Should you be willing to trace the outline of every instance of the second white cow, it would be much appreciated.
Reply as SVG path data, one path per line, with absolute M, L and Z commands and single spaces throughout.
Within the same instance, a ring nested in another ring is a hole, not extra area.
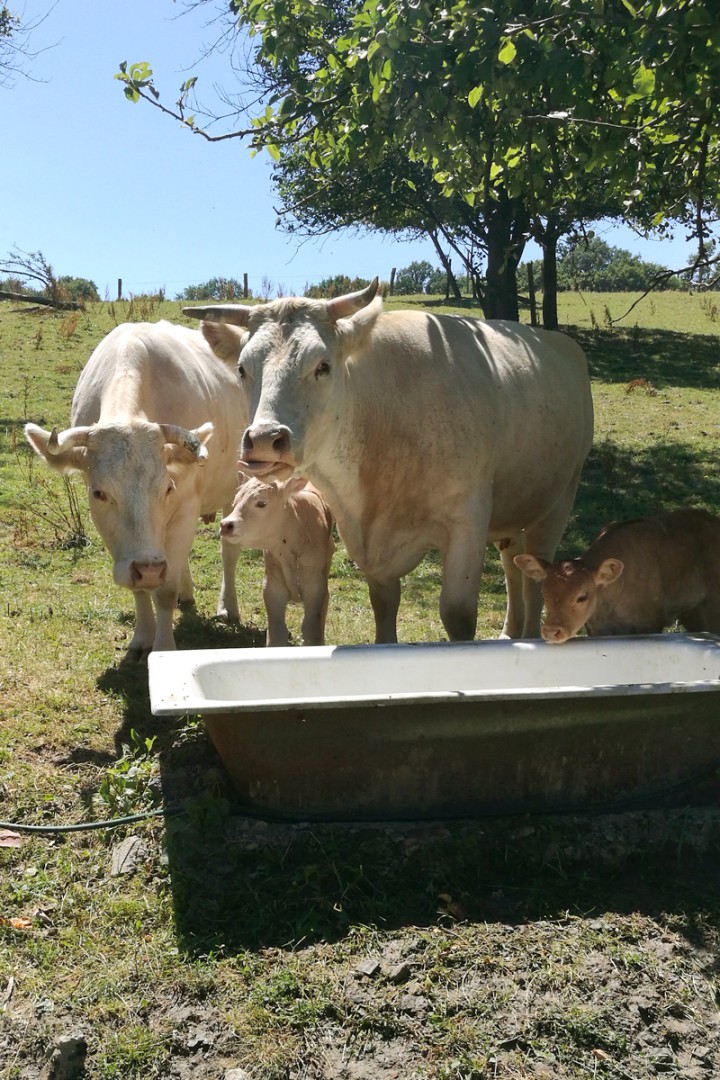
M 242 548 L 261 549 L 264 555 L 263 597 L 268 621 L 266 640 L 267 646 L 285 646 L 290 643 L 285 611 L 289 602 L 303 603 L 304 613 L 301 632 L 303 645 L 323 645 L 328 599 L 328 580 L 334 545 L 332 534 L 332 516 L 320 493 L 303 479 L 266 482 L 240 473 L 241 482 L 230 513 L 221 521 L 220 532 L 224 554 L 226 615 L 236 620 L 239 616 L 235 585 L 233 557 L 227 550 L 234 551 L 234 565 Z
M 51 468 L 62 473 L 79 472 L 87 484 L 92 519 L 112 557 L 115 583 L 133 590 L 136 608 L 136 626 L 128 651 L 129 658 L 142 659 L 153 649 L 174 650 L 173 612 L 179 600 L 189 602 L 194 594 L 188 559 L 195 535 L 198 517 L 229 510 L 237 484 L 237 449 L 247 418 L 245 399 L 232 368 L 216 357 L 199 331 L 164 322 L 120 324 L 98 344 L 81 374 L 72 400 L 71 427 L 59 433 L 28 422 L 24 431 L 30 444 Z
M 394 642 L 401 581 L 432 548 L 440 551 L 444 568 L 439 612 L 450 639 L 473 639 L 476 629 L 478 591 L 486 545 L 492 541 L 499 546 L 507 584 L 508 604 L 503 633 L 508 637 L 539 636 L 542 601 L 538 584 L 523 577 L 512 556 L 528 549 L 550 560 L 566 526 L 594 428 L 588 364 L 579 345 L 565 335 L 513 323 L 415 311 L 383 311 L 375 281 L 365 290 L 327 301 L 287 298 L 253 306 L 221 305 L 182 309 L 187 314 L 219 324 L 203 323 L 210 342 L 224 358 L 236 357 L 251 419 L 241 444 L 245 470 L 259 476 L 304 475 L 324 493 L 349 554 L 367 578 L 379 642 Z

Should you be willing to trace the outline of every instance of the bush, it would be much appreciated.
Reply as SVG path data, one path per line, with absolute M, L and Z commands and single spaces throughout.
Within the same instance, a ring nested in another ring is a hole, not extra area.
M 82 278 L 69 276 L 63 276 L 58 279 L 58 286 L 60 290 L 67 298 L 81 303 L 99 301 L 100 297 L 96 286 L 94 282 L 90 280 Z
M 203 301 L 209 300 L 218 301 L 230 301 L 247 298 L 252 295 L 249 290 L 246 298 L 243 284 L 234 278 L 216 277 L 202 284 L 187 287 L 180 293 L 176 295 L 176 300 Z
M 330 299 L 361 290 L 370 284 L 370 280 L 356 277 L 352 279 L 345 275 L 340 274 L 328 279 L 323 279 L 319 284 L 310 286 L 305 291 L 304 295 L 309 298 L 318 299 Z
M 394 294 L 399 295 L 410 295 L 428 292 L 427 286 L 435 271 L 431 264 L 425 260 L 412 262 L 409 266 L 399 270 L 396 276 L 394 284 Z

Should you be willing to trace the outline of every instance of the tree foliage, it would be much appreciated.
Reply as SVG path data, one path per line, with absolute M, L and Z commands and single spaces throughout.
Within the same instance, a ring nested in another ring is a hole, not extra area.
M 199 301 L 211 300 L 218 301 L 230 301 L 242 299 L 247 296 L 244 291 L 244 285 L 235 278 L 215 277 L 204 283 L 198 285 L 186 287 L 182 292 L 177 294 L 176 299 L 180 300 Z
M 26 63 L 35 59 L 36 54 L 31 51 L 30 42 L 32 33 L 44 19 L 44 15 L 30 20 L 26 18 L 24 9 L 14 10 L 1 0 L 0 1 L 0 88 L 11 89 L 15 83 L 15 77 L 20 74 L 26 74 Z
M 319 192 L 345 191 L 344 220 L 360 177 L 358 222 L 426 229 L 430 217 L 438 235 L 464 235 L 482 251 L 485 262 L 483 303 L 487 315 L 517 314 L 516 270 L 529 234 L 539 240 L 552 264 L 558 241 L 571 226 L 594 215 L 621 214 L 653 229 L 678 221 L 691 228 L 704 259 L 709 229 L 717 211 L 720 146 L 720 26 L 711 0 L 536 0 L 498 0 L 482 6 L 468 0 L 282 0 L 232 0 L 230 8 L 239 30 L 249 36 L 251 64 L 245 70 L 263 100 L 249 124 L 234 131 L 256 149 L 265 148 L 279 165 L 278 179 L 289 210 L 310 228 L 330 227 L 335 219 L 324 217 Z M 158 102 L 150 67 L 123 68 L 119 74 L 128 95 Z M 196 131 L 201 129 L 183 108 L 189 89 L 183 89 L 175 114 Z M 393 198 L 384 204 L 379 195 L 391 179 Z
M 591 237 L 561 244 L 557 265 L 557 286 L 560 291 L 576 290 L 605 292 L 620 291 L 641 291 L 655 287 L 662 289 L 680 289 L 689 287 L 685 279 L 668 275 L 667 267 L 643 260 L 627 250 L 612 246 L 596 236 Z M 533 265 L 534 279 L 541 280 L 542 264 L 537 260 Z M 527 287 L 526 267 L 520 278 L 523 287 Z
M 333 298 L 361 290 L 370 284 L 370 280 L 358 277 L 352 278 L 343 274 L 339 274 L 330 278 L 324 279 L 318 284 L 309 286 L 304 292 L 307 297 L 316 299 Z
M 407 295 L 423 293 L 428 291 L 428 285 L 435 272 L 432 264 L 427 260 L 412 262 L 406 267 L 399 270 L 395 278 L 394 287 L 394 292 L 399 295 Z

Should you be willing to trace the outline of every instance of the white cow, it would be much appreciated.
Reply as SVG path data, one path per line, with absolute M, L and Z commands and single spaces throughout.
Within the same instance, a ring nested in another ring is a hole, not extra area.
M 225 359 L 235 354 L 251 420 L 242 443 L 243 468 L 255 474 L 303 475 L 324 493 L 349 553 L 368 579 L 378 642 L 394 642 L 401 580 L 430 549 L 439 549 L 444 564 L 439 613 L 450 639 L 472 639 L 476 631 L 478 590 L 487 541 L 500 547 L 508 594 L 504 636 L 539 636 L 541 605 L 540 585 L 525 578 L 512 559 L 527 548 L 551 560 L 567 522 L 593 431 L 593 412 L 587 363 L 580 347 L 565 335 L 503 321 L 489 321 L 417 311 L 383 311 L 376 280 L 364 290 L 329 301 L 289 298 L 255 306 L 223 305 L 182 309 L 187 315 L 236 325 L 204 327 Z
M 218 360 L 200 332 L 162 321 L 119 325 L 99 343 L 82 372 L 73 397 L 70 428 L 57 434 L 29 422 L 24 430 L 29 443 L 51 468 L 63 473 L 79 471 L 87 484 L 92 518 L 113 559 L 114 582 L 133 591 L 136 607 L 136 628 L 127 655 L 140 660 L 152 650 L 174 650 L 173 613 L 178 601 L 192 601 L 193 588 L 188 561 L 198 517 L 229 509 L 237 486 L 237 450 L 247 419 L 245 398 L 232 367 Z
M 240 473 L 240 485 L 230 513 L 220 523 L 221 542 L 234 548 L 236 561 L 242 548 L 261 549 L 264 556 L 263 596 L 268 621 L 266 646 L 285 646 L 289 644 L 289 633 L 285 618 L 288 602 L 302 603 L 304 611 L 301 632 L 303 645 L 322 645 L 329 599 L 328 580 L 334 545 L 332 537 L 332 516 L 320 493 L 302 478 L 266 482 Z M 229 588 L 235 577 L 229 573 L 229 560 L 225 559 L 227 575 L 225 597 L 229 617 L 238 617 L 237 598 L 230 599 Z

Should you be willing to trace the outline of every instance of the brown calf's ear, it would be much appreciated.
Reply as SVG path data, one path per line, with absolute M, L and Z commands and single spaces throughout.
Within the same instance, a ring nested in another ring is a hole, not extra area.
M 292 495 L 306 487 L 308 482 L 307 479 L 300 477 L 291 477 L 284 482 L 284 488 L 286 496 Z
M 594 579 L 597 585 L 606 586 L 610 584 L 619 578 L 623 571 L 624 565 L 621 560 L 614 558 L 609 558 L 604 560 L 597 568 L 594 573 Z
M 532 580 L 537 581 L 544 581 L 547 575 L 550 563 L 545 560 L 530 554 L 521 554 L 515 556 L 513 561 L 526 576 Z

